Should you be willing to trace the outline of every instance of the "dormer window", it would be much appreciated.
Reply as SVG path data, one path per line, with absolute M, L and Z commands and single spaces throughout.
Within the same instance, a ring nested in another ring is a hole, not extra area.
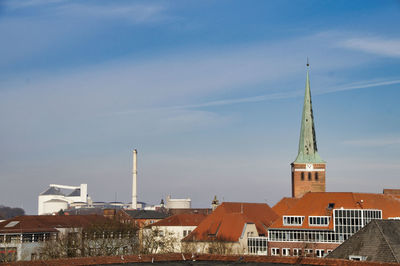
M 330 217 L 331 216 L 309 216 L 309 225 L 312 226 L 327 226 L 329 225 Z
M 283 225 L 288 226 L 292 225 L 297 226 L 301 226 L 304 220 L 304 216 L 283 216 Z

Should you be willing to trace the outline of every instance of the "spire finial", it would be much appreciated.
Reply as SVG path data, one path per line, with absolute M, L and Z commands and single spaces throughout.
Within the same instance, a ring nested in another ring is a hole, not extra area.
M 309 63 L 309 59 L 307 55 L 307 63 L 306 64 L 308 70 L 310 65 Z

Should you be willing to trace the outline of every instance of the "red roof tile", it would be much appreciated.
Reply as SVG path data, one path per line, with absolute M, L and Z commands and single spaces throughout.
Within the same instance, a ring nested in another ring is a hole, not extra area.
M 279 202 L 275 204 L 272 208 L 278 215 L 282 215 L 284 213 L 296 204 L 299 199 L 300 198 L 295 198 L 283 197 Z
M 200 222 L 204 220 L 207 215 L 203 214 L 177 214 L 164 219 L 153 224 L 150 225 L 153 226 L 196 226 L 201 223 Z
M 204 219 L 193 232 L 186 237 L 183 241 L 209 241 L 217 239 L 225 241 L 238 241 L 242 233 L 244 225 L 247 223 L 251 223 L 255 224 L 259 234 L 267 235 L 267 228 L 278 216 L 267 204 L 261 203 L 246 203 L 224 202 L 211 214 Z

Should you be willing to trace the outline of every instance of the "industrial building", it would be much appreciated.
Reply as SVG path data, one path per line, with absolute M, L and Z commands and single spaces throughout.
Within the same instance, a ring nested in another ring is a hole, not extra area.
M 40 194 L 38 198 L 38 215 L 51 214 L 59 212 L 61 210 L 65 210 L 71 207 L 77 207 L 86 206 L 91 203 L 91 200 L 87 193 L 87 184 L 82 184 L 79 186 L 69 186 L 63 185 L 51 184 L 48 189 Z M 72 192 L 65 194 L 60 189 L 69 190 Z

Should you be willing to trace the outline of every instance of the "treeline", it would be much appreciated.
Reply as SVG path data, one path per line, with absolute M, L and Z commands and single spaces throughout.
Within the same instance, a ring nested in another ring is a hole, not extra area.
M 4 220 L 12 218 L 16 216 L 18 216 L 25 215 L 25 211 L 21 208 L 14 208 L 1 205 L 0 206 L 0 220 Z

